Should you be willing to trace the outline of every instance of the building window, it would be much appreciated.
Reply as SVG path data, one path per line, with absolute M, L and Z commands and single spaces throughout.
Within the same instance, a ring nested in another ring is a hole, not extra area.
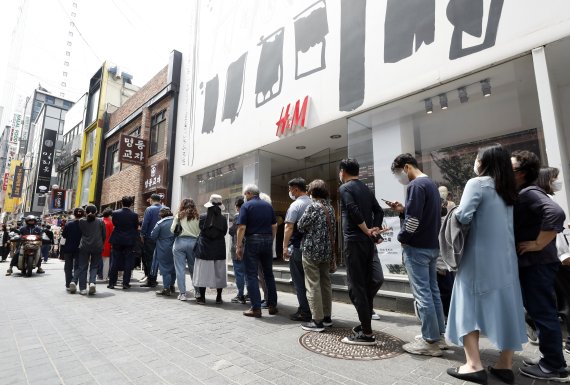
M 71 51 L 66 51 L 65 55 L 66 53 L 66 57 L 67 55 L 69 57 L 71 53 L 69 52 Z
M 69 62 L 68 61 L 64 61 L 64 66 L 69 66 Z
M 67 41 L 67 46 L 71 46 L 72 44 L 72 42 L 71 41 Z
M 86 151 L 85 152 L 85 157 L 84 161 L 87 162 L 91 161 L 93 159 L 93 155 L 95 142 L 95 136 L 96 130 L 94 129 L 87 133 L 87 134 L 85 146 Z
M 71 15 L 71 17 L 76 17 L 76 13 L 74 12 L 72 12 Z
M 93 168 L 89 167 L 82 172 L 82 176 L 81 191 L 80 205 L 85 205 L 89 203 L 90 183 L 91 183 L 92 169 Z
M 61 82 L 61 86 L 64 87 L 66 87 L 66 82 Z
M 150 140 L 150 148 L 149 157 L 163 150 L 165 142 L 166 132 L 166 109 L 151 117 Z
M 107 148 L 106 156 L 105 171 L 105 178 L 118 173 L 121 169 L 121 164 L 118 158 L 118 143 L 114 143 L 114 144 Z
M 87 117 L 86 126 L 91 124 L 97 118 L 99 102 L 99 89 L 97 89 L 91 93 L 88 101 L 88 105 L 86 119 Z
M 68 75 L 68 73 L 67 72 L 63 72 L 63 77 L 67 77 Z
M 139 126 L 134 129 L 134 130 L 129 133 L 130 136 L 133 136 L 140 137 L 140 133 L 141 127 Z
M 73 32 L 72 31 L 68 31 L 68 35 L 69 37 L 73 37 Z

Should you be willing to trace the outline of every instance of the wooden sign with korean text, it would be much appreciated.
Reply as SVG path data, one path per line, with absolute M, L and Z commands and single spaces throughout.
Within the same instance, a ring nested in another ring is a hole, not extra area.
M 144 165 L 146 159 L 147 147 L 147 141 L 138 137 L 134 136 L 126 135 L 121 135 L 119 145 L 119 161 L 123 163 L 131 163 L 133 164 Z

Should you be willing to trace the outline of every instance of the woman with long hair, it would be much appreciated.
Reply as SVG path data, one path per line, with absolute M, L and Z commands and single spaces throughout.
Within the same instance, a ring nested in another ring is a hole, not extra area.
M 222 214 L 222 210 L 225 210 L 221 196 L 216 194 L 212 194 L 209 201 L 203 206 L 207 208 L 207 213 L 200 216 L 199 226 L 201 231 L 197 246 L 195 270 L 194 273 L 194 285 L 200 288 L 200 298 L 195 299 L 198 304 L 205 304 L 205 292 L 207 287 L 217 288 L 216 304 L 222 304 L 222 289 L 227 286 L 226 273 L 226 251 L 225 236 L 228 230 L 228 225 L 226 217 Z
M 84 295 L 87 294 L 86 286 L 87 282 L 87 271 L 89 265 L 89 295 L 95 294 L 96 290 L 96 281 L 98 268 L 102 258 L 102 254 L 106 237 L 106 232 L 105 225 L 101 219 L 97 217 L 97 207 L 93 205 L 88 205 L 85 209 L 86 217 L 79 219 L 79 228 L 82 234 L 79 249 L 79 282 L 80 294 Z
M 459 265 L 453 289 L 446 333 L 446 338 L 453 343 L 464 347 L 467 363 L 461 367 L 448 369 L 448 375 L 467 381 L 483 384 L 487 383 L 487 374 L 480 359 L 479 342 L 480 334 L 486 335 L 501 353 L 498 362 L 493 366 L 487 367 L 490 373 L 505 383 L 514 384 L 514 375 L 512 371 L 512 360 L 514 351 L 522 350 L 522 345 L 527 341 L 521 290 L 518 275 L 518 264 L 515 243 L 513 221 L 513 207 L 517 198 L 516 186 L 509 153 L 500 144 L 480 149 L 475 161 L 474 170 L 477 177 L 470 179 L 466 184 L 460 204 L 453 215 L 461 224 L 470 226 L 466 239 L 462 258 Z
M 177 282 L 178 282 L 179 293 L 178 300 L 187 301 L 185 274 L 187 265 L 192 280 L 194 283 L 194 266 L 195 262 L 194 253 L 194 249 L 196 241 L 200 233 L 199 222 L 199 214 L 193 199 L 186 198 L 181 201 L 178 212 L 174 218 L 171 225 L 171 231 L 177 236 L 172 249 Z M 194 293 L 197 298 L 200 292 L 194 284 Z M 180 232 L 176 235 L 176 228 L 179 224 Z

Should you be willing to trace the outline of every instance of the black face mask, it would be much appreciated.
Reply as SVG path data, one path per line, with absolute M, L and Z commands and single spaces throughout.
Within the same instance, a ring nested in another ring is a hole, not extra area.
M 35 227 L 36 225 L 36 223 L 26 222 L 26 225 L 30 227 Z

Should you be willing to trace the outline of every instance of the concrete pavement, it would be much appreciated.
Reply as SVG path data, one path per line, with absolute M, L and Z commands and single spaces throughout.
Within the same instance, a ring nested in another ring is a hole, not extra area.
M 287 315 L 294 312 L 296 299 L 292 294 L 279 293 L 279 315 L 271 316 L 264 310 L 262 319 L 252 319 L 242 316 L 245 305 L 229 303 L 233 293 L 224 292 L 224 305 L 214 305 L 215 295 L 209 295 L 206 306 L 199 306 L 194 301 L 182 302 L 173 297 L 163 298 L 156 296 L 153 290 L 140 288 L 134 279 L 130 291 L 107 289 L 105 284 L 97 284 L 97 295 L 87 297 L 66 292 L 64 284 L 63 262 L 51 259 L 44 267 L 47 274 L 24 278 L 17 274 L 4 276 L 8 263 L 0 264 L 0 384 L 206 384 L 379 384 L 408 385 L 463 384 L 444 373 L 448 367 L 457 366 L 464 357 L 462 349 L 452 348 L 439 359 L 402 354 L 386 360 L 360 361 L 331 358 L 309 351 L 300 345 L 298 338 L 304 333 L 298 324 L 288 320 Z M 413 316 L 381 312 L 382 321 L 373 321 L 373 328 L 409 342 L 419 332 L 419 323 Z M 336 327 L 353 327 L 356 323 L 356 313 L 351 304 L 333 303 L 333 320 Z M 492 364 L 498 355 L 484 339 L 482 345 L 485 364 Z M 516 371 L 521 364 L 522 357 L 537 357 L 536 347 L 527 344 L 525 351 L 516 356 Z M 522 385 L 538 383 L 517 374 L 516 383 Z M 500 384 L 491 378 L 489 384 Z M 141 278 L 138 271 L 133 278 Z

